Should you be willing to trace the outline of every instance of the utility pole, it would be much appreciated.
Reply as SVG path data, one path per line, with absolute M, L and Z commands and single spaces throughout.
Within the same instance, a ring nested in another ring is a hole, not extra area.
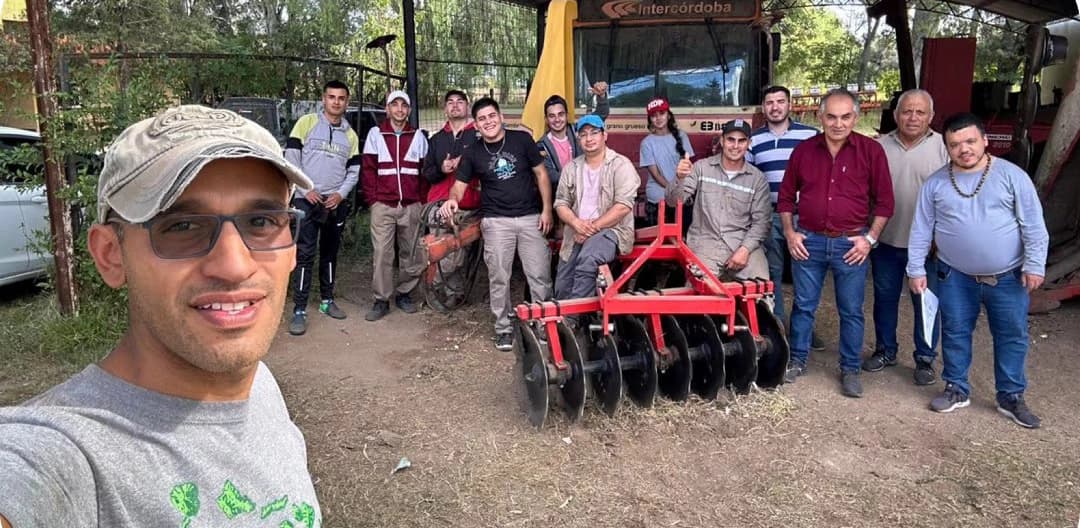
M 33 63 L 33 80 L 43 144 L 43 153 L 45 161 L 45 181 L 56 271 L 56 287 L 60 310 L 63 315 L 73 315 L 77 313 L 78 305 L 73 269 L 73 249 L 70 211 L 60 198 L 60 193 L 66 186 L 66 181 L 52 148 L 52 133 L 51 126 L 56 110 L 56 83 L 52 68 L 52 51 L 47 0 L 27 0 L 27 16 L 31 38 L 31 52 Z

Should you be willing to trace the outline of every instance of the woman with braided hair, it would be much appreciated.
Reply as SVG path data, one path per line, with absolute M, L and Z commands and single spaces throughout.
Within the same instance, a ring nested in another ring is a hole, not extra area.
M 664 200 L 667 186 L 676 179 L 676 168 L 683 159 L 688 161 L 695 155 L 687 135 L 678 128 L 675 117 L 670 111 L 668 102 L 662 98 L 656 98 L 649 102 L 646 108 L 650 133 L 642 140 L 640 148 L 639 166 L 646 169 L 650 176 L 646 185 L 646 225 L 657 225 L 658 219 L 659 203 Z M 691 221 L 691 207 L 684 207 L 683 220 L 684 233 Z M 665 217 L 667 221 L 674 222 L 674 208 L 668 208 Z

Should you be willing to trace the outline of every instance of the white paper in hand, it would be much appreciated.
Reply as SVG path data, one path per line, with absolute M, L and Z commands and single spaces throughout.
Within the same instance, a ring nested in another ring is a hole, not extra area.
M 933 331 L 937 313 L 939 301 L 938 297 L 927 287 L 920 296 L 920 300 L 922 321 L 922 333 L 924 341 L 928 348 L 932 346 Z

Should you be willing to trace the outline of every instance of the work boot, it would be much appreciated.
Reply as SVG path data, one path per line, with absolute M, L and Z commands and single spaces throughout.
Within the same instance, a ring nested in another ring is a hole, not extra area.
M 406 314 L 413 314 L 418 311 L 409 294 L 398 293 L 395 297 L 395 305 Z
M 325 299 L 320 303 L 319 310 L 322 313 L 336 319 L 341 320 L 346 318 L 345 312 L 335 303 L 333 299 Z
M 389 302 L 382 300 L 375 300 L 372 307 L 365 316 L 366 321 L 376 321 L 386 316 L 389 312 Z
M 958 387 L 954 384 L 948 382 L 942 394 L 935 398 L 930 403 L 930 408 L 937 412 L 944 413 L 948 413 L 960 408 L 966 407 L 971 404 L 969 397 Z
M 883 349 L 877 349 L 872 356 L 863 362 L 862 369 L 868 372 L 877 372 L 883 370 L 887 367 L 894 366 L 898 363 L 895 352 L 890 355 Z
M 306 310 L 294 310 L 294 314 L 288 328 L 288 331 L 290 335 L 299 336 L 305 334 L 307 329 Z
M 1041 420 L 1031 412 L 1024 401 L 1022 394 L 1015 394 L 1011 395 L 998 395 L 997 400 L 998 404 L 997 408 L 999 412 L 1013 420 L 1017 424 L 1023 427 L 1031 429 L 1039 428 L 1041 424 Z
M 913 376 L 915 384 L 920 386 L 933 385 L 936 381 L 936 374 L 932 363 L 916 359 L 915 364 L 915 368 Z
M 850 372 L 843 372 L 841 375 L 841 384 L 842 394 L 848 397 L 855 398 L 862 398 L 863 390 L 861 383 L 859 371 L 852 371 Z
M 806 374 L 807 368 L 805 364 L 796 360 L 792 359 L 788 363 L 785 373 L 784 380 L 785 383 L 794 383 L 799 376 Z

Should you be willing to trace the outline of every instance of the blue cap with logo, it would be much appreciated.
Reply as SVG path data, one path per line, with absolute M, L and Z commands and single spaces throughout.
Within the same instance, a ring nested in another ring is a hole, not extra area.
M 575 131 L 580 131 L 585 126 L 591 126 L 599 130 L 604 130 L 605 126 L 604 121 L 597 114 L 590 114 L 580 118 L 575 125 Z

